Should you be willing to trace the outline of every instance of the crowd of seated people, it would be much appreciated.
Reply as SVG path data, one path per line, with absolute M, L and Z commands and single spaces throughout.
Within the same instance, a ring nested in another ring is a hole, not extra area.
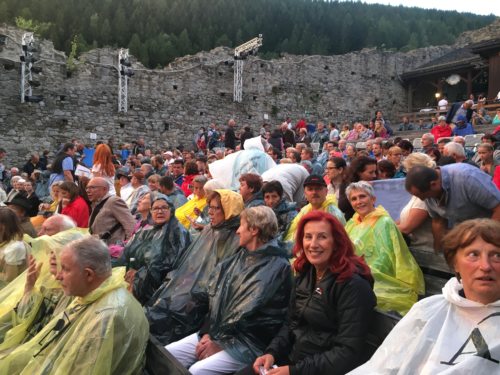
M 461 136 L 438 148 L 431 133 L 424 148 L 415 151 L 409 141 L 390 137 L 393 131 L 379 110 L 370 124 L 355 123 L 352 130 L 339 132 L 335 125 L 299 128 L 302 134 L 295 139 L 293 123 L 285 122 L 274 128 L 272 146 L 264 136 L 245 137 L 245 148 L 239 144 L 234 119 L 228 125 L 234 146 L 224 145 L 224 136 L 215 125 L 188 150 L 150 150 L 141 138 L 134 148 L 124 145 L 115 155 L 111 144 L 98 144 L 89 177 L 74 175 L 70 164 L 85 166 L 78 142 L 65 144 L 55 160 L 62 168 L 35 209 L 32 198 L 38 182 L 19 183 L 20 178 L 33 179 L 38 173 L 10 179 L 0 217 L 0 373 L 137 373 L 144 364 L 147 338 L 152 334 L 190 373 L 342 374 L 352 371 L 381 371 L 385 367 L 407 373 L 438 369 L 445 360 L 449 366 L 489 366 L 473 361 L 470 349 L 444 348 L 443 338 L 454 329 L 448 310 L 461 317 L 461 307 L 472 303 L 479 315 L 454 333 L 464 342 L 481 332 L 490 354 L 477 347 L 478 360 L 496 359 L 499 347 L 481 321 L 499 312 L 499 245 L 494 232 L 500 217 L 499 173 L 495 134 L 487 135 L 476 150 L 467 150 Z M 445 257 L 458 278 L 450 280 L 439 299 L 417 301 L 426 294 L 423 273 L 411 252 L 415 249 Z M 369 363 L 365 343 L 376 309 L 404 318 Z M 416 358 L 386 359 L 387 350 L 395 350 L 400 336 Z M 435 336 L 441 340 L 425 352 L 418 345 Z M 396 196 L 405 198 L 400 206 L 389 205 Z M 405 336 L 405 329 L 417 330 L 422 336 Z M 443 333 L 429 332 L 438 324 Z M 354 142 L 364 142 L 360 150 Z

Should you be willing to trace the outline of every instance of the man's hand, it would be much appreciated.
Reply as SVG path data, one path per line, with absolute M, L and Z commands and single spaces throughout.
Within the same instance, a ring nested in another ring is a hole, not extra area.
M 28 267 L 25 288 L 25 293 L 30 293 L 33 288 L 39 276 L 42 265 L 42 263 L 37 264 L 35 258 L 31 255 L 29 255 L 29 265 Z
M 218 344 L 217 344 L 213 341 L 210 338 L 208 334 L 205 334 L 199 342 L 196 348 L 195 352 L 199 360 L 202 360 L 207 358 L 223 350 L 222 349 Z
M 273 356 L 270 354 L 264 354 L 256 359 L 253 365 L 254 372 L 257 374 L 260 374 L 260 367 L 263 366 L 266 371 L 269 371 L 270 367 L 274 364 L 275 360 Z

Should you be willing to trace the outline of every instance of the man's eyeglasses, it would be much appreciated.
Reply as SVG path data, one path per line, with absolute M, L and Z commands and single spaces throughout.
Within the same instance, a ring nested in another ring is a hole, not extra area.
M 87 185 L 86 190 L 94 190 L 98 188 L 104 188 L 104 186 L 88 186 Z

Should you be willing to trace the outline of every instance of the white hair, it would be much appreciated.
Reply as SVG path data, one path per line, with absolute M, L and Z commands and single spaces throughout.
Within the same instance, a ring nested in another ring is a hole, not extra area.
M 421 138 L 423 139 L 426 138 L 432 139 L 434 142 L 434 135 L 431 133 L 424 133 Z
M 66 215 L 60 214 L 54 214 L 48 219 L 47 220 L 55 221 L 59 229 L 58 232 L 59 232 L 74 228 L 76 227 L 76 224 L 72 218 Z
M 453 156 L 466 157 L 464 147 L 460 144 L 456 142 L 448 142 L 443 148 L 447 151 L 448 155 Z
M 82 268 L 80 269 L 88 268 L 92 269 L 97 276 L 104 277 L 110 275 L 111 271 L 111 263 L 110 254 L 107 245 L 101 240 L 92 236 L 86 236 L 84 238 L 70 242 L 66 247 L 66 249 L 70 249 L 73 253 L 76 259 L 77 264 Z

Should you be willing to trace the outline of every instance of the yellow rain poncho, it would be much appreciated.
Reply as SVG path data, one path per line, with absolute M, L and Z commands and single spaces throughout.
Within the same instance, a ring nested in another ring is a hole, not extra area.
M 86 230 L 76 228 L 67 230 L 51 236 L 45 235 L 34 239 L 26 235 L 24 240 L 32 245 L 32 254 L 42 266 L 39 276 L 32 290 L 28 293 L 24 293 L 27 271 L 25 271 L 14 280 L 4 289 L 0 293 L 0 353 L 23 342 L 32 330 L 37 331 L 46 323 L 47 315 L 57 314 L 59 308 L 65 308 L 70 301 L 69 297 L 62 299 L 63 294 L 59 284 L 49 272 L 49 254 L 52 249 L 58 256 L 63 247 L 70 242 L 82 238 Z M 42 308 L 44 312 L 42 316 L 38 313 Z
M 195 209 L 199 209 L 199 212 L 203 211 L 203 210 L 207 204 L 206 197 L 200 198 L 193 196 L 193 198 L 180 207 L 175 210 L 175 215 L 179 222 L 187 229 L 190 229 L 191 223 L 187 217 L 191 217 L 192 219 L 196 219 L 199 215 L 195 213 Z
M 379 308 L 384 311 L 396 311 L 402 315 L 406 314 L 411 307 L 417 300 L 419 295 L 424 295 L 424 281 L 422 272 L 409 250 L 402 236 L 395 223 L 383 207 L 379 206 L 362 220 L 356 212 L 346 225 L 346 230 L 355 246 L 357 255 L 362 255 L 370 267 L 375 281 L 374 290 Z
M 345 225 L 345 219 L 343 214 L 337 206 L 336 196 L 331 195 L 327 195 L 325 202 L 321 205 L 320 211 L 328 212 L 337 218 L 341 223 L 341 224 Z M 299 222 L 302 217 L 313 210 L 311 204 L 307 204 L 307 205 L 303 207 L 291 223 L 287 233 L 284 237 L 285 241 L 294 241 L 297 228 Z
M 54 250 L 58 256 L 58 252 L 68 243 L 74 240 L 82 238 L 87 231 L 77 228 L 58 233 L 52 236 L 45 235 L 37 238 L 32 238 L 25 234 L 24 241 L 31 245 L 31 253 L 38 263 L 43 263 L 37 283 L 35 284 L 35 288 L 44 283 L 44 276 L 49 275 L 49 259 L 50 251 Z M 15 307 L 23 295 L 27 271 L 25 271 L 0 291 L 0 318 L 6 312 Z
M 91 374 L 99 375 L 114 374 L 126 375 L 140 373 L 144 360 L 144 355 L 149 334 L 148 324 L 141 306 L 127 290 L 124 280 L 124 268 L 114 269 L 113 274 L 96 289 L 84 297 L 76 297 L 68 307 L 53 319 L 34 337 L 26 343 L 18 347 L 8 355 L 0 359 L 0 375 L 19 374 L 23 375 L 42 374 L 46 375 Z

